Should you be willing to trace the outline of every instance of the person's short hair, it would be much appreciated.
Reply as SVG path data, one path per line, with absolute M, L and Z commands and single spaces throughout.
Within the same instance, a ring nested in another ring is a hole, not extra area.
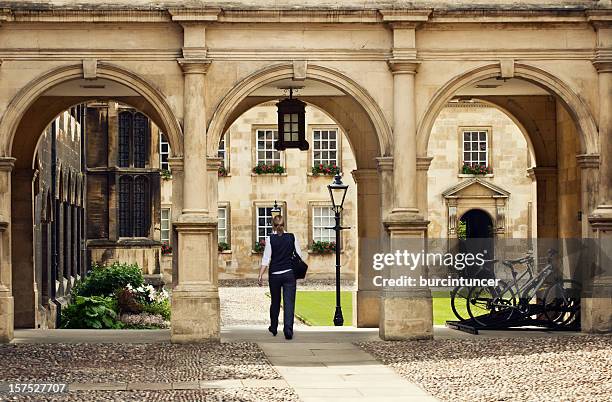
M 273 230 L 278 233 L 284 233 L 285 230 L 284 225 L 284 219 L 282 215 L 275 215 L 272 220 L 273 226 Z

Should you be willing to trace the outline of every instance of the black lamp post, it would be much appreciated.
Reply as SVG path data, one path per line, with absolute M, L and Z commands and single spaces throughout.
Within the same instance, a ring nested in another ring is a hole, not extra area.
M 349 228 L 340 226 L 341 214 L 343 209 L 343 205 L 346 195 L 349 186 L 342 183 L 340 174 L 337 174 L 332 184 L 328 185 L 328 188 L 332 202 L 332 206 L 335 216 L 335 226 L 327 229 L 333 229 L 336 234 L 335 250 L 336 260 L 336 307 L 333 321 L 335 326 L 342 326 L 344 322 L 341 306 L 340 279 L 340 231 Z
M 276 199 L 274 202 L 274 204 L 271 210 L 271 216 L 272 220 L 275 216 L 281 215 L 282 210 L 281 209 L 277 203 Z

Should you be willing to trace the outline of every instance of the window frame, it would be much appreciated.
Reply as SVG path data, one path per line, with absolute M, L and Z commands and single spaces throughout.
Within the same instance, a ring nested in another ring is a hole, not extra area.
M 170 143 L 165 138 L 165 134 L 161 131 L 159 131 L 159 157 L 160 169 L 170 171 L 170 166 L 168 160 L 171 154 L 171 150 Z M 167 145 L 167 152 L 164 152 L 162 148 L 164 146 L 162 145 Z M 166 155 L 166 159 L 165 163 L 163 160 L 165 154 Z M 168 165 L 166 166 L 168 167 L 164 168 L 164 164 Z
M 232 247 L 231 238 L 231 210 L 229 202 L 218 202 L 218 209 L 225 209 L 225 228 L 226 236 L 225 234 L 226 242 L 230 247 L 227 251 L 231 251 Z M 217 243 L 221 243 L 219 238 L 217 235 Z M 219 225 L 218 228 L 219 230 Z
M 253 202 L 252 225 L 252 245 L 259 241 L 259 217 L 258 213 L 260 208 L 273 208 L 275 200 L 261 200 Z M 281 213 L 284 219 L 285 223 L 285 231 L 289 231 L 288 229 L 287 212 L 287 205 L 286 201 L 282 201 L 276 200 L 277 204 L 281 209 Z
M 217 157 L 219 157 L 220 145 L 222 141 L 224 144 L 223 156 L 221 160 L 222 164 L 220 165 L 225 168 L 228 174 L 230 173 L 230 130 L 227 130 L 222 137 L 219 142 L 219 146 L 217 148 Z
M 321 207 L 327 207 L 331 208 L 332 206 L 331 202 L 327 201 L 308 201 L 308 246 L 309 250 L 314 241 L 314 208 Z M 343 251 L 344 247 L 345 236 L 343 234 L 343 230 L 340 233 L 340 240 L 339 244 L 340 246 L 340 250 Z M 331 224 L 334 225 L 335 221 Z M 335 238 L 332 240 L 335 241 Z
M 266 124 L 268 125 L 253 124 L 251 126 L 252 148 L 252 162 L 253 167 L 257 166 L 259 162 L 258 153 L 258 143 L 257 134 L 259 130 L 271 130 L 276 132 L 278 139 L 278 126 Z M 274 151 L 279 153 L 279 165 L 285 167 L 285 151 Z
M 462 174 L 462 168 L 465 162 L 464 159 L 464 132 L 486 132 L 486 166 L 493 168 L 492 157 L 493 144 L 492 137 L 492 126 L 458 126 L 458 169 L 460 174 Z
M 150 239 L 151 235 L 151 214 L 145 211 L 151 211 L 151 180 L 149 176 L 145 174 L 137 174 L 123 173 L 117 175 L 116 181 L 117 189 L 117 206 L 116 210 L 117 228 L 116 232 L 119 239 Z M 135 218 L 135 214 L 136 182 L 140 179 L 144 180 L 145 185 L 143 195 L 144 208 L 145 212 L 143 218 L 143 236 L 137 236 L 137 230 Z M 125 235 L 126 232 L 123 229 L 123 220 L 121 216 L 122 212 L 121 185 L 122 178 L 129 178 L 129 184 L 130 182 L 127 204 L 131 207 L 127 212 L 128 226 L 127 230 L 130 235 Z
M 151 120 L 147 115 L 136 109 L 120 108 L 117 114 L 117 154 L 116 165 L 120 168 L 126 169 L 130 168 L 143 169 L 147 168 L 150 164 L 151 152 L 150 153 L 151 133 Z M 136 137 L 135 133 L 136 127 L 136 117 L 140 117 L 141 115 L 146 123 L 144 126 L 144 134 L 142 146 L 143 154 L 143 166 L 136 166 L 135 154 L 136 150 Z M 123 166 L 120 162 L 120 158 L 119 156 L 122 152 L 121 137 L 122 115 L 130 114 L 130 126 L 128 132 L 128 151 L 127 166 Z
M 172 211 L 171 204 L 166 205 L 162 205 L 160 209 L 160 242 L 164 243 L 171 244 L 172 234 Z M 165 230 L 168 232 L 168 237 L 167 241 L 164 239 L 163 234 Z M 163 227 L 164 221 L 168 221 L 168 228 L 164 229 Z M 164 211 L 168 211 L 168 215 L 167 219 L 164 219 Z
M 308 152 L 308 159 L 310 164 L 309 169 L 309 173 L 311 168 L 315 166 L 315 160 L 314 156 L 315 148 L 315 144 L 314 135 L 315 131 L 325 131 L 336 130 L 336 164 L 342 171 L 342 140 L 343 134 L 339 127 L 335 125 L 329 125 L 313 124 L 308 126 L 309 134 L 310 145 Z

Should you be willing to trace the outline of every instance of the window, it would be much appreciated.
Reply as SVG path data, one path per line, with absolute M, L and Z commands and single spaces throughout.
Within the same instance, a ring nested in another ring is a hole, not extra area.
M 162 208 L 161 211 L 161 220 L 160 218 L 161 228 L 160 239 L 162 243 L 170 243 L 170 230 L 171 212 L 170 208 Z
M 229 244 L 228 237 L 228 208 L 224 206 L 218 208 L 218 243 L 224 243 Z
M 333 227 L 335 223 L 335 216 L 331 207 L 327 206 L 313 206 L 312 216 L 313 218 L 312 224 L 313 242 L 336 242 L 335 233 L 333 230 L 325 228 Z
M 169 171 L 170 169 L 168 160 L 170 152 L 170 146 L 168 142 L 162 133 L 160 133 L 160 137 L 159 141 L 160 145 L 160 169 Z
M 119 237 L 147 237 L 149 232 L 149 211 L 148 207 L 149 193 L 148 179 L 144 176 L 133 177 L 128 175 L 122 175 L 119 179 L 119 206 L 118 210 L 119 222 Z
M 264 240 L 266 236 L 269 236 L 272 232 L 272 206 L 257 206 L 256 227 L 256 232 L 257 234 L 256 241 Z M 281 213 L 283 215 L 284 208 L 280 205 Z M 285 224 L 286 227 L 286 221 Z
M 256 158 L 257 164 L 276 165 L 280 165 L 281 160 L 280 151 L 275 150 L 275 143 L 278 138 L 278 131 L 273 129 L 256 129 L 257 149 Z
M 229 134 L 230 133 L 226 133 L 220 141 L 218 149 L 218 157 L 221 158 L 221 167 L 227 169 L 228 165 L 228 162 L 227 157 L 228 157 L 226 145 L 226 139 Z
M 488 132 L 483 130 L 463 130 L 462 137 L 463 145 L 463 164 L 473 166 L 477 165 L 488 166 L 488 155 L 489 151 L 488 138 Z
M 128 167 L 132 166 L 138 168 L 144 168 L 146 163 L 148 154 L 147 149 L 147 141 L 149 133 L 149 120 L 145 115 L 139 112 L 125 111 L 119 113 L 118 125 L 118 167 Z
M 313 167 L 321 164 L 326 165 L 338 165 L 338 129 L 315 129 L 313 132 Z

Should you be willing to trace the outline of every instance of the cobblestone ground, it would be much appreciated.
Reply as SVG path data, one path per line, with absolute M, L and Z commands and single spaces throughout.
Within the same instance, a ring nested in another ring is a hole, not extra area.
M 362 348 L 396 370 L 400 375 L 420 385 L 433 395 L 445 401 L 612 401 L 612 336 L 552 336 L 533 338 L 463 339 L 402 342 L 371 342 L 359 344 Z
M 63 395 L 45 397 L 29 395 L 18 396 L 13 399 L 3 399 L 0 394 L 0 401 L 9 400 L 63 402 L 72 401 L 94 402 L 103 401 L 176 401 L 193 402 L 197 401 L 206 402 L 288 402 L 299 401 L 297 395 L 290 389 L 252 388 L 244 388 L 242 389 L 221 389 L 195 390 L 141 391 L 78 391 Z
M 278 380 L 282 378 L 271 365 L 259 347 L 252 343 L 212 343 L 195 345 L 155 344 L 18 344 L 0 345 L 0 382 L 31 383 L 35 382 L 70 383 L 85 383 L 96 388 L 123 383 L 137 384 L 145 383 L 142 391 L 97 390 L 73 391 L 67 394 L 25 395 L 8 398 L 7 394 L 0 394 L 0 401 L 10 400 L 61 401 L 142 401 L 146 400 L 215 401 L 297 401 L 297 397 L 291 389 L 260 388 L 244 386 L 186 390 L 161 390 L 147 389 L 147 384 L 154 386 L 174 383 L 185 384 L 193 381 L 196 385 L 201 381 L 238 380 L 252 381 L 263 380 Z

